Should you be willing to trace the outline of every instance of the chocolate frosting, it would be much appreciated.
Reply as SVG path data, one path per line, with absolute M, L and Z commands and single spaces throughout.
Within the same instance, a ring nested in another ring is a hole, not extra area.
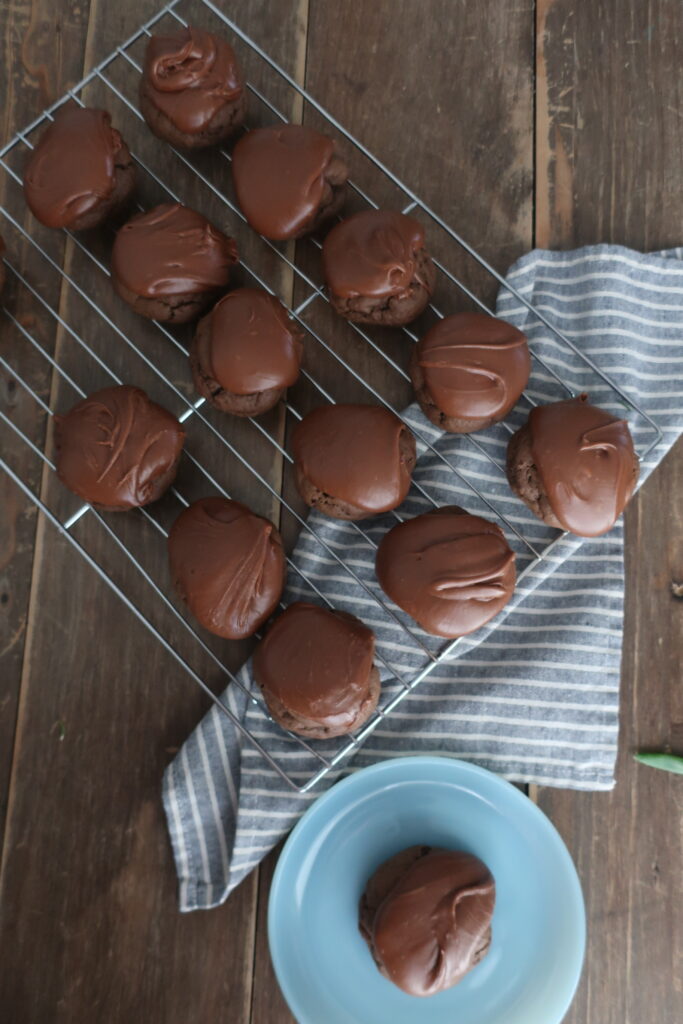
M 27 160 L 24 171 L 24 190 L 27 203 L 37 219 L 47 226 L 55 228 L 68 226 L 114 192 L 117 157 L 124 145 L 119 132 L 112 127 L 109 113 L 101 109 L 82 108 L 69 104 L 58 109 L 54 116 L 54 122 L 45 129 Z
M 426 386 L 436 406 L 449 417 L 473 419 L 505 416 L 515 404 L 527 383 L 530 370 L 530 357 L 526 337 L 521 331 L 504 321 L 479 312 L 464 312 L 444 317 L 418 343 L 417 360 L 423 371 Z
M 589 404 L 586 393 L 575 398 L 534 408 L 529 415 L 532 455 L 553 513 L 564 528 L 578 535 L 591 537 L 603 534 L 611 528 L 633 493 L 637 479 L 637 463 L 631 434 L 625 420 L 615 418 L 601 409 Z
M 495 901 L 495 882 L 486 865 L 473 854 L 429 847 L 427 852 L 415 859 L 391 889 L 376 912 L 371 935 L 371 948 L 382 972 L 395 984 L 408 994 L 425 997 L 452 987 L 482 958 L 490 942 L 490 930 Z
M 294 715 L 323 724 L 336 731 L 350 728 L 357 719 L 359 708 L 368 698 L 369 680 L 374 654 L 374 634 L 359 620 L 344 612 L 333 611 L 304 602 L 296 602 L 277 618 L 254 653 L 253 667 L 257 683 Z
M 150 400 L 142 389 L 126 385 L 109 387 L 94 393 L 78 403 L 64 416 L 55 416 L 57 457 L 57 473 L 64 484 L 86 501 L 102 507 L 126 509 L 143 505 L 157 497 L 157 485 L 160 478 L 168 474 L 179 458 L 184 442 L 184 431 L 172 413 Z
M 253 130 L 244 135 L 236 145 L 233 154 L 233 179 L 239 204 L 252 228 L 268 238 L 278 240 L 292 238 L 301 233 L 317 214 L 325 192 L 325 175 L 333 158 L 335 148 L 333 140 L 306 126 L 284 125 Z
M 470 633 L 485 624 L 505 606 L 513 594 L 516 577 L 514 555 L 499 527 L 483 518 L 469 514 L 455 506 L 445 506 L 401 523 L 391 529 L 381 541 L 376 558 L 377 578 L 386 594 L 425 630 L 434 635 L 453 638 Z
M 234 51 L 226 41 L 203 30 L 193 27 L 187 27 L 169 35 L 151 37 L 146 48 L 143 73 L 149 98 L 173 123 L 179 130 L 187 134 L 196 134 L 205 129 L 216 113 L 227 103 L 237 100 L 243 92 L 242 76 Z
M 289 317 L 287 311 L 277 298 L 259 288 L 241 288 L 228 293 L 218 302 L 209 315 L 209 331 L 199 333 L 198 352 L 201 365 L 223 389 L 239 395 L 251 394 L 273 388 L 284 388 L 294 384 L 298 377 L 303 348 L 302 339 L 303 333 Z
M 284 586 L 285 559 L 280 535 L 271 522 L 257 515 L 240 503 L 221 497 L 208 497 L 196 501 L 181 513 L 172 526 L 168 540 L 171 571 L 177 589 L 198 621 L 212 632 L 225 638 L 238 639 L 252 635 L 277 607 Z
M 383 298 L 406 295 L 417 275 L 416 252 L 424 247 L 424 230 L 416 220 L 406 215 L 390 210 L 368 210 L 353 215 L 337 224 L 325 238 L 322 251 L 325 278 L 330 291 L 343 298 L 354 298 L 360 296 Z
M 137 295 L 151 298 L 208 292 L 228 286 L 230 267 L 238 261 L 236 243 L 218 230 L 198 212 L 176 203 L 167 203 L 135 216 L 121 228 L 117 234 L 112 254 L 112 269 L 115 276 L 124 286 Z
M 331 404 L 313 410 L 295 427 L 292 437 L 292 449 L 297 466 L 306 478 L 321 491 L 370 513 L 380 513 L 395 508 L 404 500 L 410 487 L 411 477 L 399 450 L 399 437 L 408 429 L 397 416 L 382 406 Z

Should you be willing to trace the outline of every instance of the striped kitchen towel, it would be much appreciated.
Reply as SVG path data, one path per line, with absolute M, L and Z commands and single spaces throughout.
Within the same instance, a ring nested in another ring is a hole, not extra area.
M 517 552 L 519 583 L 513 599 L 491 624 L 458 642 L 451 652 L 378 727 L 343 770 L 356 770 L 386 756 L 439 753 L 471 760 L 516 781 L 589 790 L 611 789 L 617 745 L 623 605 L 623 529 L 620 521 L 608 535 L 593 541 L 561 535 L 540 523 L 510 491 L 503 472 L 508 434 L 502 424 L 469 438 L 442 434 L 412 405 L 405 414 L 418 439 L 419 460 L 413 490 L 399 513 L 409 517 L 430 507 L 419 486 L 439 500 L 491 518 L 490 503 L 506 515 L 508 539 Z M 621 247 L 602 245 L 567 253 L 533 251 L 513 266 L 508 281 L 647 413 L 663 431 L 662 439 L 641 465 L 641 484 L 683 430 L 683 248 L 646 256 Z M 310 803 L 341 774 L 337 770 L 304 796 L 296 793 L 214 706 L 199 724 L 164 775 L 163 795 L 180 884 L 180 907 L 184 911 L 218 905 L 284 835 Z M 329 601 L 363 619 L 376 632 L 385 702 L 424 668 L 428 650 L 438 651 L 444 643 L 413 626 L 394 605 L 385 610 L 377 604 L 373 546 L 395 521 L 390 515 L 369 521 L 367 541 L 352 524 L 332 521 L 313 512 L 294 552 L 285 600 Z M 528 393 L 536 403 L 567 397 L 562 379 L 576 392 L 588 391 L 593 402 L 627 418 L 641 452 L 655 434 L 646 418 L 628 413 L 615 393 L 585 361 L 534 317 L 520 300 L 503 287 L 498 300 L 498 314 L 527 332 L 535 358 Z M 318 762 L 265 716 L 262 709 L 232 685 L 223 698 L 293 781 L 305 781 L 315 771 Z M 530 407 L 523 399 L 508 420 L 515 428 L 524 421 Z M 344 740 L 315 744 L 324 754 L 333 754 Z M 239 676 L 248 689 L 251 685 L 248 663 Z M 413 629 L 410 636 L 395 617 Z

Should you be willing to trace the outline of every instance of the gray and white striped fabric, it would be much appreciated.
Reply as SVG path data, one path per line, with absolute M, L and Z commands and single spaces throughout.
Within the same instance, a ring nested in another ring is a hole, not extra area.
M 592 541 L 557 534 L 535 519 L 509 490 L 503 470 L 508 432 L 500 425 L 471 438 L 443 435 L 412 406 L 406 415 L 417 437 L 420 456 L 413 491 L 399 512 L 404 518 L 432 507 L 420 488 L 436 499 L 491 518 L 490 502 L 508 518 L 508 537 L 517 554 L 520 580 L 513 600 L 490 625 L 459 642 L 449 656 L 374 731 L 344 771 L 356 770 L 385 757 L 438 752 L 471 760 L 516 781 L 589 790 L 611 789 L 617 745 L 623 605 L 623 530 L 620 522 L 608 536 Z M 509 273 L 509 281 L 655 420 L 665 436 L 642 465 L 641 484 L 683 430 L 683 248 L 646 256 L 620 247 L 603 245 L 565 253 L 534 251 L 519 261 Z M 164 774 L 163 795 L 179 879 L 181 911 L 218 905 L 292 826 L 303 811 L 340 773 L 329 776 L 308 795 L 295 794 L 215 707 L 203 719 Z M 376 633 L 382 666 L 384 702 L 423 668 L 428 658 L 420 644 L 434 651 L 443 643 L 413 627 L 394 605 L 382 610 L 368 591 L 379 593 L 373 574 L 374 549 L 353 526 L 312 514 L 293 557 L 317 591 L 297 572 L 291 570 L 285 599 L 328 600 L 362 618 Z M 567 397 L 555 374 L 602 406 L 628 419 L 641 452 L 654 434 L 643 417 L 629 415 L 608 386 L 504 288 L 498 298 L 498 313 L 527 333 L 536 356 L 529 393 L 537 403 Z M 316 767 L 313 759 L 232 686 L 223 698 L 294 780 L 307 779 Z M 365 530 L 375 543 L 396 520 L 390 516 L 370 521 Z M 530 407 L 522 401 L 509 420 L 515 427 L 523 422 Z M 546 554 L 539 562 L 521 537 Z M 241 670 L 241 681 L 251 688 L 249 664 Z M 413 628 L 416 641 L 406 634 L 395 616 Z M 358 580 L 351 579 L 338 560 L 350 565 Z

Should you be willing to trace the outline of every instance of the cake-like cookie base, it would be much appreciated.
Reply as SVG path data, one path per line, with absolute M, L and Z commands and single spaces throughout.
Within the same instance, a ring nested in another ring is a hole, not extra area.
M 512 489 L 537 517 L 548 525 L 560 529 L 564 529 L 553 512 L 534 461 L 531 446 L 531 432 L 528 422 L 512 435 L 508 444 L 506 464 L 507 478 Z
M 554 513 L 533 458 L 531 431 L 527 421 L 511 438 L 508 444 L 506 464 L 507 477 L 511 488 L 539 519 L 550 526 L 562 530 L 566 530 Z M 633 458 L 633 475 L 634 485 L 638 478 L 640 469 L 638 457 L 634 451 Z
M 189 322 L 197 318 L 211 306 L 220 294 L 223 289 L 154 297 L 150 297 L 139 295 L 124 285 L 116 276 L 112 275 L 112 282 L 117 293 L 136 313 L 149 319 L 165 323 L 180 324 Z
M 206 126 L 198 133 L 188 133 L 181 131 L 167 115 L 156 106 L 149 94 L 149 88 L 144 77 L 140 81 L 139 99 L 141 112 L 148 126 L 154 135 L 172 145 L 185 149 L 200 149 L 216 145 L 233 135 L 241 126 L 245 118 L 247 101 L 245 88 L 237 99 L 225 103 L 213 116 Z
M 378 670 L 373 664 L 368 679 L 368 695 L 361 705 L 355 719 L 346 729 L 335 729 L 324 725 L 317 721 L 297 715 L 289 710 L 275 697 L 262 688 L 262 694 L 272 716 L 283 728 L 309 739 L 326 739 L 346 735 L 361 727 L 370 717 L 376 708 L 381 690 L 381 683 Z

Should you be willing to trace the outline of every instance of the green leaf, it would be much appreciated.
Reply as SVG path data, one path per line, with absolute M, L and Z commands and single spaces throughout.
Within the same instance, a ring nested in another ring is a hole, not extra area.
M 635 760 L 646 765 L 662 770 L 677 774 L 683 775 L 683 757 L 671 754 L 652 752 L 640 752 L 634 755 Z

